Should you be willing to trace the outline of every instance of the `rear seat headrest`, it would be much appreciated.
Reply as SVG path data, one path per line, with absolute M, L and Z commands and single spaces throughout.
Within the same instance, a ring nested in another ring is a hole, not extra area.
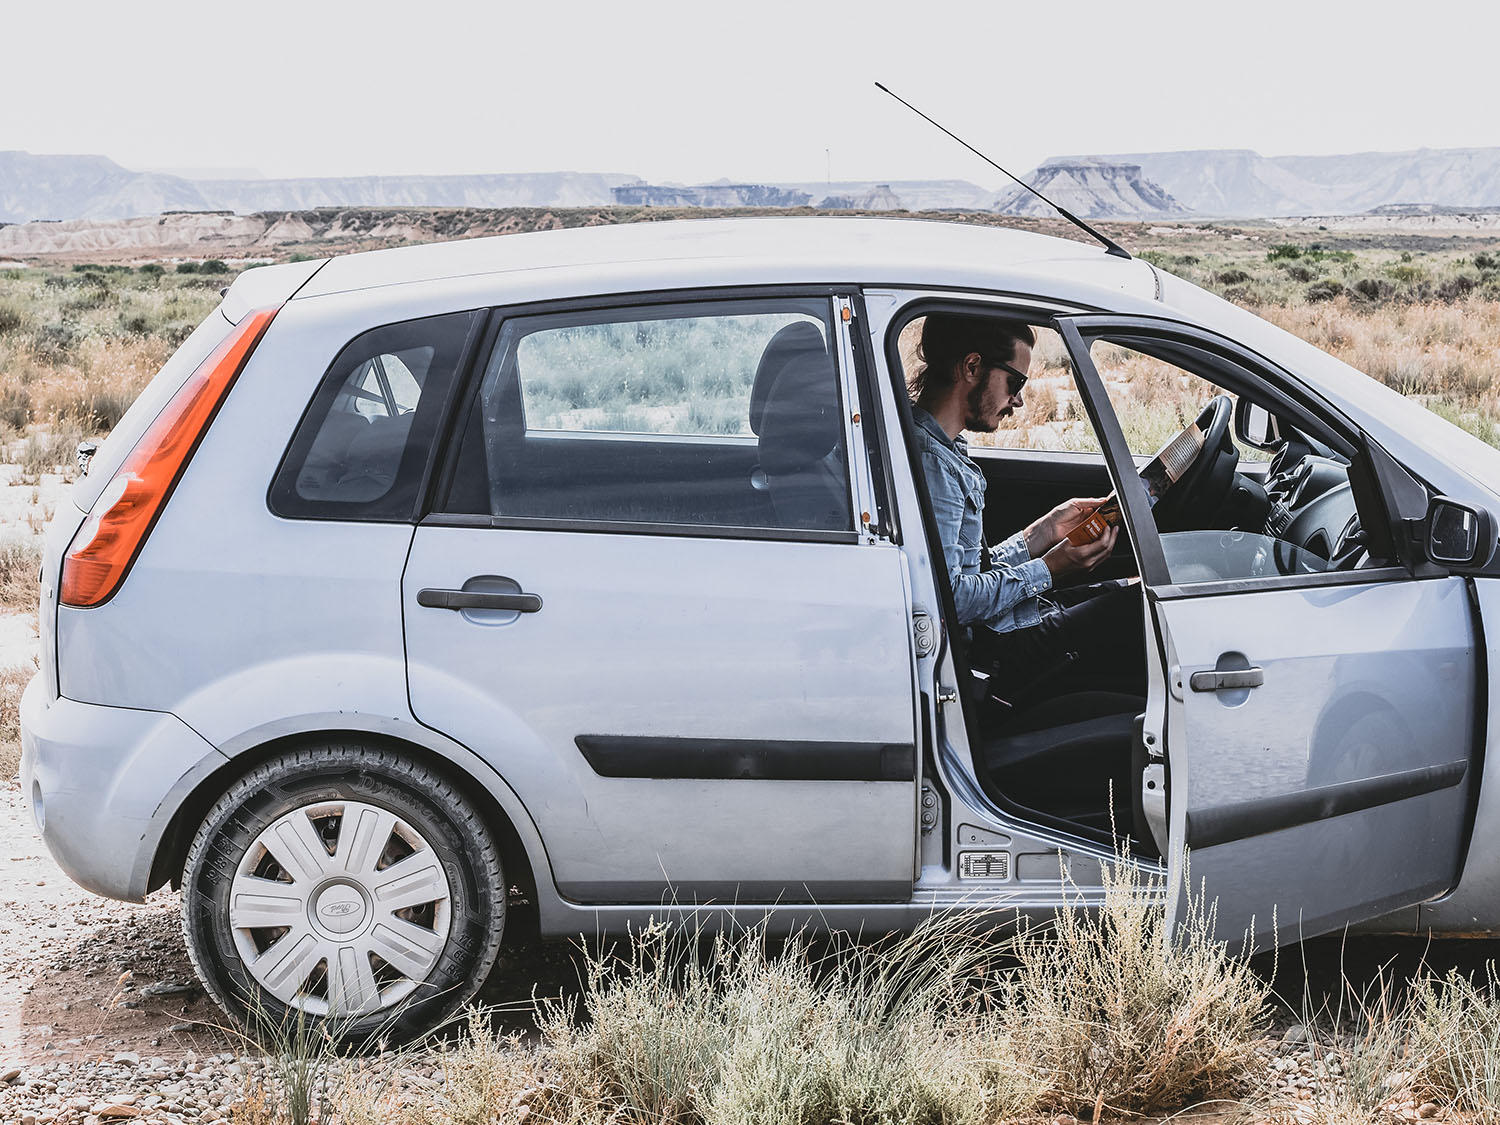
M 757 367 L 750 398 L 748 420 L 752 432 L 758 435 L 762 433 L 767 402 L 774 384 L 788 364 L 797 357 L 807 355 L 827 356 L 823 333 L 815 324 L 805 321 L 799 321 L 783 327 L 771 338 L 763 352 Z

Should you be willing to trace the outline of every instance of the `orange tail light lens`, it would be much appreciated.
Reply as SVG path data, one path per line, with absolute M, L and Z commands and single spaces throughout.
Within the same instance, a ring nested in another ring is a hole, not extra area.
M 249 313 L 196 369 L 144 433 L 92 507 L 63 559 L 60 582 L 61 604 L 84 608 L 100 605 L 118 590 L 165 504 L 227 394 L 279 308 L 268 308 Z

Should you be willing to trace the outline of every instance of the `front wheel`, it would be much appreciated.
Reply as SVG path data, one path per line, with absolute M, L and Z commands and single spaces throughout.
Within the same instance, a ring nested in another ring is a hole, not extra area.
M 320 745 L 288 752 L 258 766 L 232 786 L 208 813 L 189 850 L 184 879 L 183 925 L 189 953 L 208 991 L 230 1016 L 254 1031 L 282 1028 L 300 1011 L 346 1042 L 404 1041 L 438 1026 L 476 993 L 497 957 L 504 922 L 505 886 L 497 848 L 477 812 L 449 780 L 388 750 L 356 745 Z

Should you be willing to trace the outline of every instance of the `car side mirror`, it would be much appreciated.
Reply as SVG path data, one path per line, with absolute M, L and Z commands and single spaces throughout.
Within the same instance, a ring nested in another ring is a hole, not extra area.
M 1429 559 L 1441 565 L 1466 569 L 1484 568 L 1495 555 L 1497 544 L 1497 528 L 1495 518 L 1487 508 L 1463 503 L 1444 497 L 1432 499 L 1425 522 L 1427 526 L 1426 548 Z
M 1244 445 L 1263 450 L 1273 450 L 1280 447 L 1284 440 L 1280 432 L 1277 420 L 1267 409 L 1241 396 L 1236 405 L 1235 416 L 1235 431 L 1238 438 Z

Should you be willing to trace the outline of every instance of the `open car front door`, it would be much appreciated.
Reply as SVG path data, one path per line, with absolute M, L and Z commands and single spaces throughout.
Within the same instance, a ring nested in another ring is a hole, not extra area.
M 1170 908 L 1180 923 L 1190 907 L 1212 908 L 1217 937 L 1264 948 L 1323 933 L 1439 896 L 1457 883 L 1469 834 L 1476 773 L 1476 731 L 1483 730 L 1475 611 L 1466 580 L 1452 576 L 1414 578 L 1406 567 L 1384 566 L 1278 576 L 1173 574 L 1173 535 L 1158 534 L 1149 500 L 1090 349 L 1102 341 L 1150 351 L 1158 339 L 1180 365 L 1184 353 L 1200 357 L 1204 379 L 1342 436 L 1355 471 L 1363 454 L 1362 438 L 1345 423 L 1313 415 L 1286 393 L 1292 378 L 1223 339 L 1145 318 L 1082 317 L 1059 322 L 1089 414 L 1101 438 L 1145 586 L 1152 661 L 1142 805 L 1165 829 Z M 1359 510 L 1368 527 L 1375 514 L 1367 494 Z

